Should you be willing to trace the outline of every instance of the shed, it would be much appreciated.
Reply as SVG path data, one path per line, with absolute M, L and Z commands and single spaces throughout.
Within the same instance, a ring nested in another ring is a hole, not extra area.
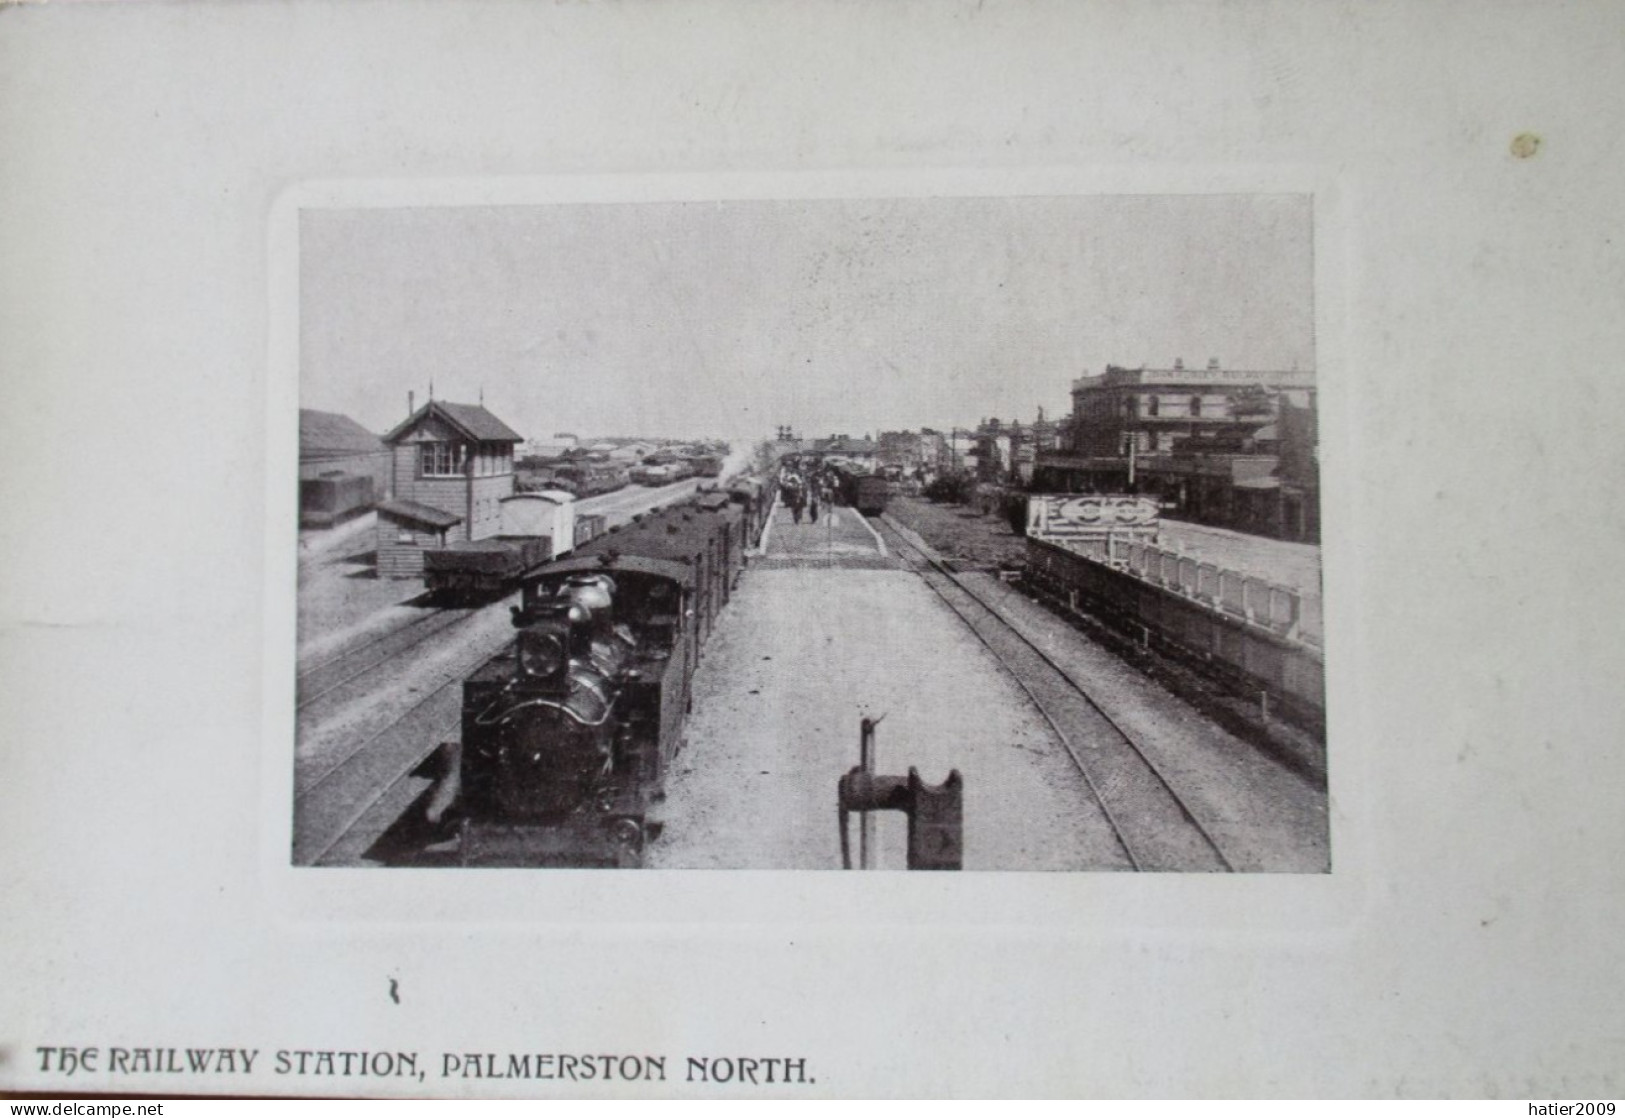
M 346 415 L 310 409 L 299 409 L 299 474 L 302 484 L 340 476 L 371 479 L 370 490 L 364 502 L 369 508 L 373 500 L 391 496 L 392 451 L 382 440 Z M 336 519 L 329 485 L 301 485 L 301 511 Z
M 423 572 L 423 550 L 446 547 L 451 529 L 462 522 L 462 518 L 435 508 L 412 501 L 396 499 L 382 502 L 377 507 L 377 573 L 380 578 L 420 578 Z

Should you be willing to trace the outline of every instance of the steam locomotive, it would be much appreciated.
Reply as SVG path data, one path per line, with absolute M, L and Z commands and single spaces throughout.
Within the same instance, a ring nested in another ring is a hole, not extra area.
M 660 830 L 651 810 L 662 799 L 666 774 L 683 741 L 683 729 L 692 705 L 692 681 L 703 645 L 728 601 L 765 515 L 761 486 L 743 482 L 727 492 L 707 492 L 604 534 L 564 559 L 542 565 L 523 577 L 521 603 L 511 610 L 518 637 L 512 644 L 481 666 L 464 682 L 460 742 L 448 746 L 446 774 L 426 805 L 431 825 L 456 825 L 458 856 L 464 865 L 631 867 L 641 864 L 645 846 Z

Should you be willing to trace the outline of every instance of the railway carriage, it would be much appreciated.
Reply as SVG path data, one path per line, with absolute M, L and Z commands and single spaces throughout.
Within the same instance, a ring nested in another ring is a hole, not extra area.
M 841 501 L 867 516 L 877 516 L 885 511 L 889 498 L 890 484 L 886 478 L 877 474 L 862 473 L 845 466 L 832 467 Z
M 729 497 L 740 510 L 742 518 L 742 530 L 747 547 L 754 546 L 765 528 L 771 507 L 772 489 L 756 477 L 738 477 L 730 482 L 727 490 Z
M 554 476 L 559 484 L 582 499 L 615 491 L 627 486 L 630 481 L 628 470 L 617 463 L 586 460 L 578 460 L 561 465 L 554 470 Z
M 463 541 L 423 552 L 424 589 L 437 596 L 465 598 L 507 592 L 526 571 L 539 564 L 574 551 L 580 527 L 575 511 L 575 497 L 567 491 L 549 490 L 510 496 L 500 499 L 501 530 L 497 536 L 475 541 Z

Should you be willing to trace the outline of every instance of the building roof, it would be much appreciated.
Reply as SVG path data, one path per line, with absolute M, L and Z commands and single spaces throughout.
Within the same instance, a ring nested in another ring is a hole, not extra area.
M 600 557 L 610 552 L 604 552 L 577 556 L 552 562 L 537 570 L 536 577 L 542 578 L 580 572 L 603 573 L 613 576 L 619 570 L 664 577 L 687 587 L 695 585 L 695 572 L 691 565 L 668 559 L 615 553 L 609 562 Z
M 545 489 L 513 494 L 499 499 L 503 503 L 513 501 L 541 501 L 557 505 L 569 504 L 576 501 L 575 495 L 565 490 L 553 489 Z
M 431 400 L 383 437 L 385 442 L 395 443 L 432 415 L 444 421 L 463 437 L 472 441 L 482 442 L 521 443 L 523 438 L 481 405 L 462 404 Z
M 439 529 L 449 528 L 462 521 L 462 517 L 414 501 L 399 499 L 393 499 L 379 503 L 376 507 L 379 514 L 391 519 L 428 526 Z
M 299 409 L 299 444 L 301 461 L 307 461 L 383 452 L 387 449 L 380 438 L 346 415 L 309 409 Z
M 811 447 L 810 453 L 838 455 L 868 455 L 876 453 L 876 444 L 868 440 L 843 436 L 836 436 L 828 439 L 816 440 Z
M 1269 370 L 1225 368 L 1212 361 L 1207 367 L 1196 366 L 1186 367 L 1177 362 L 1173 368 L 1107 366 L 1101 374 L 1073 379 L 1072 392 L 1147 385 L 1205 387 L 1213 385 L 1234 387 L 1257 386 L 1278 389 L 1294 388 L 1313 389 L 1316 377 L 1314 370 Z

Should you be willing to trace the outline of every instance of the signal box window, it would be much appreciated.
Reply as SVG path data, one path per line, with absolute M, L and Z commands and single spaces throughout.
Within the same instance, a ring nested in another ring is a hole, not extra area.
M 441 443 L 424 443 L 420 449 L 421 475 L 425 477 L 455 477 L 463 475 L 465 464 L 465 449 L 461 444 Z

